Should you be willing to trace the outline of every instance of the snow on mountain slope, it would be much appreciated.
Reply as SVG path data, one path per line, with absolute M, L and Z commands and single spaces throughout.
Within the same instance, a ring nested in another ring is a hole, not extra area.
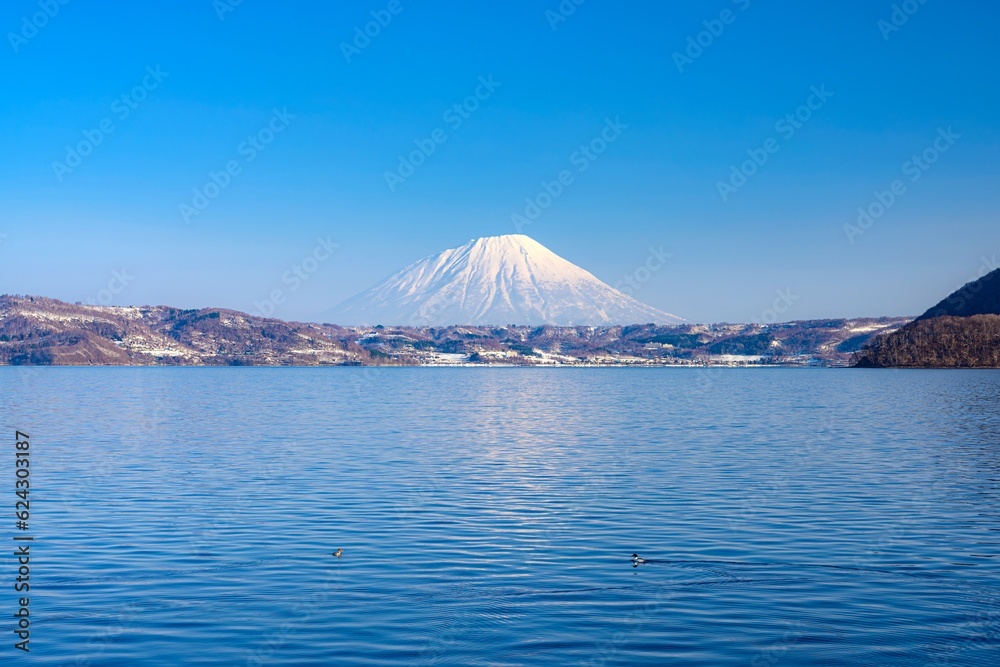
M 321 316 L 324 321 L 345 325 L 404 325 L 417 326 L 476 325 L 600 325 L 648 323 L 671 324 L 683 322 L 681 318 L 649 306 L 605 284 L 588 272 L 557 255 L 525 235 L 506 235 L 477 239 L 414 263 L 369 290 L 347 300 Z

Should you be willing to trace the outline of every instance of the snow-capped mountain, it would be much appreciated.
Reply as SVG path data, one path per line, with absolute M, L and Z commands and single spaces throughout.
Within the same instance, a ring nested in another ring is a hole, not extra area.
M 649 306 L 602 282 L 590 273 L 557 255 L 527 236 L 516 234 L 481 238 L 413 263 L 372 288 L 347 300 L 321 316 L 324 321 L 345 325 L 445 326 L 450 325 L 602 325 L 651 323 L 672 324 L 683 322 L 681 318 Z

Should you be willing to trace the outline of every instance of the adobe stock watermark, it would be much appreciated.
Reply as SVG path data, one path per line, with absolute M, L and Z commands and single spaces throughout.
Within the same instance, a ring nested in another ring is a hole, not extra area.
M 413 661 L 415 664 L 432 665 L 438 664 L 446 657 L 448 647 L 458 642 L 471 630 L 475 628 L 475 621 L 467 615 L 461 614 L 451 618 L 439 618 L 433 635 L 426 640 L 422 649 L 418 652 Z M 500 601 L 499 597 L 492 595 L 467 584 L 452 584 L 448 597 L 477 601 L 481 603 L 487 600 Z
M 336 250 L 340 247 L 338 243 L 333 242 L 328 234 L 327 238 L 317 237 L 314 249 L 299 262 L 291 266 L 281 277 L 281 283 L 287 286 L 288 292 L 293 293 L 299 289 L 303 283 L 319 270 L 320 266 L 331 258 Z M 260 301 L 254 301 L 254 314 L 264 317 L 270 317 L 275 311 L 277 307 L 286 301 L 287 295 L 285 289 L 277 288 L 269 293 L 268 297 Z
M 88 297 L 85 302 L 87 305 L 96 306 L 110 306 L 115 296 L 120 294 L 135 280 L 135 276 L 128 274 L 125 267 L 120 270 L 112 270 L 112 276 L 106 287 L 97 292 L 95 296 Z
M 349 65 L 356 56 L 371 45 L 372 41 L 378 37 L 392 22 L 395 16 L 399 15 L 406 8 L 401 0 L 390 0 L 384 9 L 370 11 L 372 19 L 362 24 L 355 26 L 353 38 L 350 42 L 342 41 L 339 46 L 346 61 Z
M 688 37 L 684 52 L 676 51 L 671 55 L 675 65 L 680 73 L 684 72 L 686 67 L 692 64 L 705 53 L 725 31 L 727 26 L 735 23 L 738 15 L 733 9 L 727 8 L 720 12 L 717 18 L 710 19 L 703 21 L 704 30 Z M 740 12 L 746 11 L 751 6 L 751 0 L 730 0 Z
M 927 517 L 929 511 L 939 498 L 950 495 L 946 482 L 939 479 L 922 479 L 913 481 L 913 488 L 919 488 L 921 492 L 900 498 L 906 505 L 905 511 L 900 514 L 901 518 L 887 528 L 879 528 L 879 536 L 875 539 L 867 541 L 862 554 L 854 557 L 851 562 L 853 567 L 860 569 L 867 569 L 877 565 L 881 557 L 886 555 L 894 548 L 900 545 L 907 534 L 912 534 L 911 527 L 923 517 Z
M 138 84 L 115 99 L 110 106 L 111 114 L 98 122 L 95 128 L 83 130 L 83 139 L 73 145 L 67 145 L 64 161 L 53 161 L 52 168 L 58 182 L 62 183 L 64 179 L 83 163 L 84 158 L 92 154 L 117 127 L 116 120 L 123 123 L 153 91 L 169 76 L 169 72 L 163 72 L 158 64 L 155 68 L 146 66 L 146 74 Z
M 876 25 L 882 35 L 884 41 L 888 41 L 891 35 L 901 29 L 909 20 L 914 15 L 919 11 L 922 6 L 926 4 L 929 0 L 904 0 L 903 2 L 892 5 L 892 11 L 888 19 L 881 19 L 877 21 Z
M 248 667 L 263 667 L 270 664 L 276 653 L 288 644 L 293 644 L 293 639 L 302 627 L 308 627 L 316 613 L 329 607 L 332 593 L 340 588 L 340 570 L 338 566 L 326 574 L 321 585 L 307 596 L 299 595 L 291 609 L 291 615 L 287 617 L 266 634 L 262 636 L 255 649 L 246 651 L 244 664 Z M 286 655 L 280 664 L 287 664 Z
M 970 590 L 966 592 L 976 599 L 983 605 L 988 605 L 987 609 L 968 614 L 970 619 L 950 629 L 949 634 L 954 638 L 943 646 L 935 645 L 926 648 L 935 653 L 930 657 L 933 662 L 926 665 L 981 664 L 977 661 L 972 663 L 972 656 L 963 659 L 962 653 L 974 651 L 984 652 L 995 649 L 1000 638 L 1000 611 L 992 598 L 984 597 L 983 591 Z M 952 660 L 962 661 L 957 663 Z
M 570 169 L 564 169 L 558 172 L 552 181 L 542 181 L 540 190 L 533 196 L 525 197 L 525 208 L 519 213 L 511 214 L 511 221 L 516 231 L 520 233 L 524 227 L 530 225 L 564 193 L 566 188 L 575 182 L 577 174 L 583 174 L 602 155 L 607 151 L 608 147 L 619 139 L 629 125 L 621 122 L 620 117 L 613 119 L 607 118 L 600 133 L 588 142 L 581 145 L 571 153 L 568 159 L 570 165 L 576 168 L 575 173 Z
M 678 574 L 666 575 L 664 583 L 654 586 L 655 595 L 643 601 L 637 601 L 633 610 L 621 617 L 620 621 L 624 628 L 613 632 L 608 638 L 598 643 L 589 658 L 581 660 L 575 664 L 585 667 L 606 667 L 613 658 L 634 640 L 643 638 L 642 629 L 664 611 L 668 603 L 678 595 L 678 588 L 681 578 Z M 713 571 L 712 574 L 720 577 L 720 583 L 730 584 L 740 581 L 737 576 L 725 571 Z M 629 664 L 618 659 L 614 664 Z
M 905 180 L 895 178 L 885 190 L 876 190 L 870 203 L 857 209 L 858 216 L 854 224 L 848 223 L 843 224 L 843 230 L 850 244 L 854 246 L 857 238 L 866 233 L 909 189 Z M 950 126 L 946 129 L 938 127 L 937 136 L 929 146 L 919 153 L 914 155 L 901 166 L 901 174 L 907 177 L 910 183 L 917 183 L 923 176 L 961 137 Z
M 37 35 L 39 31 L 48 25 L 50 21 L 58 15 L 62 7 L 68 5 L 71 0 L 38 0 L 39 11 L 22 17 L 19 32 L 10 31 L 7 35 L 8 40 L 15 54 L 19 53 L 22 47 Z
M 437 149 L 450 138 L 447 131 L 444 127 L 437 127 L 425 138 L 413 140 L 416 148 L 406 155 L 399 155 L 397 168 L 393 171 L 385 171 L 384 176 L 390 192 L 395 192 L 398 185 L 403 183 L 416 172 Z M 503 83 L 494 80 L 492 74 L 478 77 L 478 84 L 473 92 L 459 103 L 455 103 L 443 112 L 442 121 L 453 131 L 457 131 L 496 91 Z
M 286 130 L 290 123 L 298 115 L 289 113 L 287 108 L 281 109 L 274 108 L 268 122 L 255 133 L 249 136 L 235 148 L 238 157 L 228 160 L 220 171 L 210 171 L 206 182 L 200 187 L 194 188 L 190 203 L 183 202 L 178 205 L 181 217 L 185 223 L 190 223 L 192 218 L 201 214 L 232 182 L 235 177 L 242 173 L 244 167 L 254 161 L 263 150 L 275 140 L 276 136 Z
M 725 181 L 720 180 L 716 182 L 716 188 L 723 202 L 727 202 L 732 195 L 736 193 L 769 161 L 770 157 L 781 149 L 781 144 L 778 138 L 773 136 L 766 139 L 760 147 L 746 150 L 748 159 L 738 164 L 731 165 L 729 178 Z M 834 94 L 823 85 L 810 87 L 810 94 L 804 103 L 775 123 L 774 129 L 781 139 L 788 141 L 819 111 Z
M 793 294 L 789 287 L 784 290 L 779 289 L 775 290 L 776 297 L 769 308 L 765 308 L 761 313 L 758 323 L 764 325 L 768 325 L 776 323 L 781 317 L 789 311 L 794 303 L 800 300 L 799 296 Z
M 121 608 L 119 612 L 102 629 L 90 636 L 84 645 L 86 653 L 77 655 L 71 664 L 75 667 L 88 667 L 101 659 L 109 646 L 115 643 L 118 639 L 132 624 L 136 619 L 141 610 L 139 604 L 135 602 L 129 602 Z
M 780 639 L 758 653 L 750 662 L 751 667 L 772 667 L 776 664 L 801 641 L 805 634 L 802 623 L 797 620 L 786 624 L 787 628 Z
M 447 309 L 447 305 L 444 300 L 439 299 L 435 301 L 424 301 L 417 310 L 413 311 L 410 315 L 407 322 L 407 326 L 420 328 L 430 326 L 435 317 L 439 315 Z
M 227 14 L 233 11 L 242 4 L 244 0 L 213 0 L 212 5 L 220 22 L 224 21 Z
M 774 468 L 768 479 L 759 480 L 751 487 L 746 489 L 747 493 L 736 516 L 728 516 L 729 529 L 735 531 L 741 528 L 741 523 L 749 521 L 770 508 L 779 494 L 788 489 L 792 471 L 797 470 L 804 462 L 812 460 L 820 451 L 832 441 L 835 435 L 833 418 L 828 415 L 820 418 L 812 438 L 798 446 L 790 453 L 783 467 Z
M 634 296 L 642 287 L 651 280 L 653 275 L 664 267 L 673 254 L 666 252 L 662 244 L 657 248 L 651 245 L 648 249 L 649 253 L 646 259 L 631 272 L 623 276 L 622 280 L 618 281 L 613 287 L 618 290 L 630 296 Z
M 983 289 L 984 284 L 977 282 L 982 278 L 1000 268 L 996 253 L 991 257 L 982 256 L 978 271 L 961 284 L 955 287 L 947 302 L 951 309 L 959 311 Z M 949 309 L 942 309 L 937 312 L 937 316 L 946 314 Z
M 566 21 L 574 14 L 578 7 L 582 6 L 587 0 L 562 0 L 555 10 L 550 9 L 545 11 L 545 17 L 553 31 L 557 30 L 558 25 Z

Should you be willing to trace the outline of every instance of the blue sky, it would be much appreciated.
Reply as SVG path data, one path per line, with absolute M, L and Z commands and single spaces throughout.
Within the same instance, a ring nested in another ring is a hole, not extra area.
M 615 286 L 628 274 L 639 280 L 636 298 L 696 321 L 758 321 L 781 292 L 792 296 L 780 319 L 916 314 L 994 264 L 1000 252 L 997 6 L 965 0 L 898 3 L 862 1 L 815 3 L 726 0 L 692 3 L 580 2 L 511 2 L 433 3 L 418 0 L 280 3 L 261 0 L 182 0 L 168 5 L 11 0 L 2 9 L 0 124 L 0 292 L 40 294 L 72 301 L 226 307 L 251 311 L 278 289 L 277 318 L 307 319 L 413 261 L 474 237 L 521 231 Z M 572 179 L 528 225 L 513 222 L 565 170 Z M 651 249 L 672 254 L 663 269 L 644 272 Z M 367 42 L 355 39 L 374 13 L 384 23 Z M 424 146 L 412 174 L 399 160 Z M 859 207 L 877 214 L 857 225 Z

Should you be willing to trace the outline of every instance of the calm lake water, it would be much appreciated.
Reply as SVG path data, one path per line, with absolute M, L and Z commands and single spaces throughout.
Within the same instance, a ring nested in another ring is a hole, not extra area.
M 31 654 L 13 650 L 13 549 L 0 556 L 1 664 L 98 666 L 263 665 L 1000 665 L 1000 372 L 700 369 L 20 368 L 0 367 L 1 505 L 7 508 L 0 537 L 14 544 L 14 428 L 31 434 Z M 652 561 L 633 569 L 633 551 Z

